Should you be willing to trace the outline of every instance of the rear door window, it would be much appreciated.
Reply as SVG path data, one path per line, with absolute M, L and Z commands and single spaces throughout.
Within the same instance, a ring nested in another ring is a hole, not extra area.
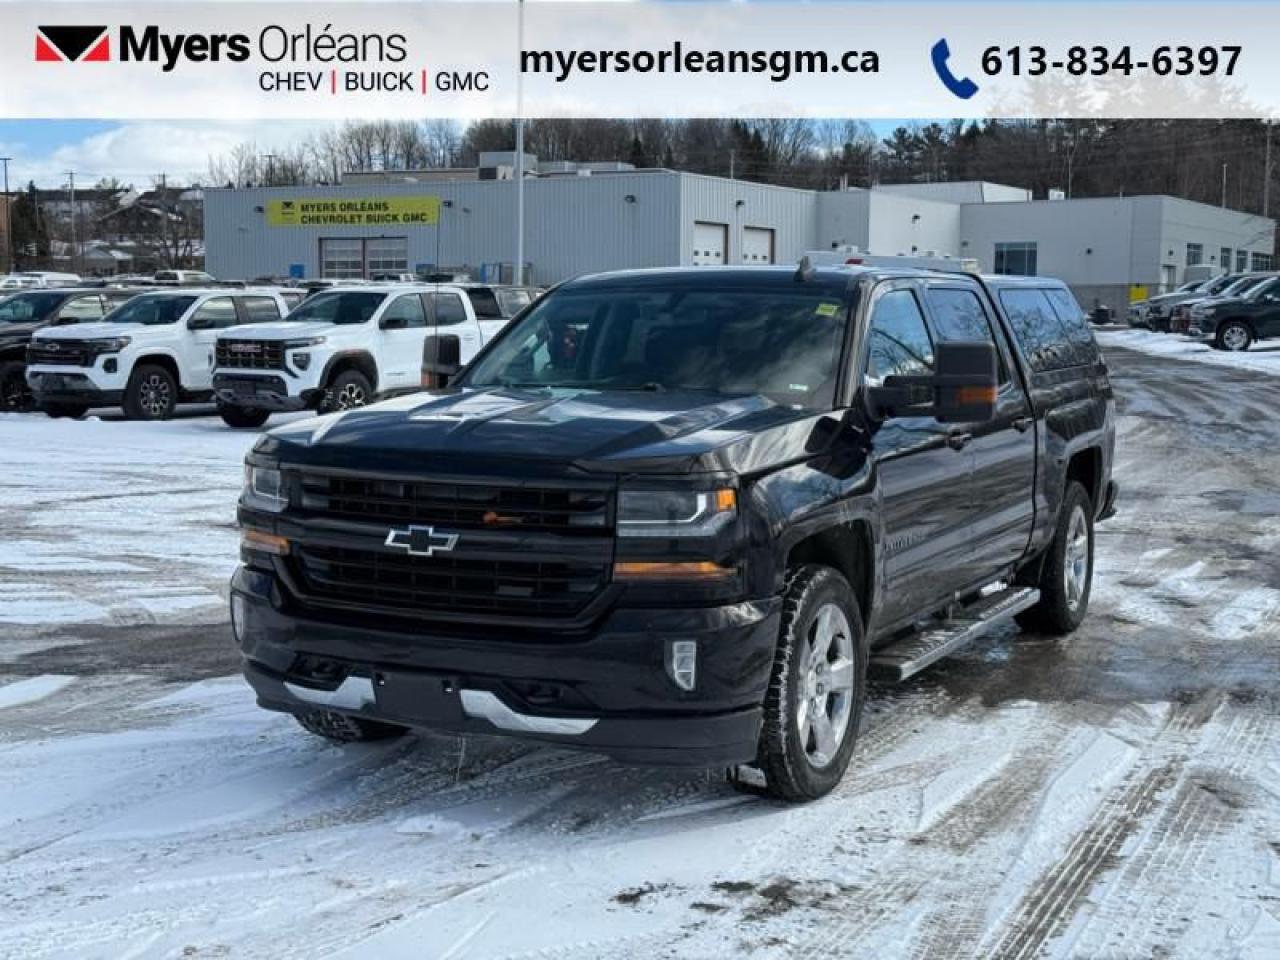
M 497 297 L 491 288 L 468 288 L 466 293 L 478 318 L 502 318 L 503 313 Z
M 1043 290 L 1034 288 L 1018 289 L 1003 289 L 999 295 L 1001 304 L 1007 313 L 1014 336 L 1032 369 L 1037 372 L 1044 372 L 1071 366 L 1075 354 L 1074 345 Z
M 279 308 L 275 300 L 269 297 L 242 297 L 240 301 L 246 317 L 246 322 L 251 323 L 269 322 L 279 320 L 281 315 Z
M 446 326 L 464 323 L 467 319 L 466 311 L 461 299 L 457 294 L 449 293 L 430 294 L 434 301 L 435 320 L 436 326 Z
M 1045 294 L 1074 347 L 1073 361 L 1078 364 L 1087 364 L 1095 362 L 1098 358 L 1096 342 L 1090 329 L 1084 312 L 1070 291 L 1064 288 L 1046 288 Z

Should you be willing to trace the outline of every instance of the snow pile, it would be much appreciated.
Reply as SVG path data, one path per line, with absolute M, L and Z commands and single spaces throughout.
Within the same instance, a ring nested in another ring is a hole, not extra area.
M 1256 344 L 1247 352 L 1233 353 L 1216 350 L 1206 345 L 1179 335 L 1156 333 L 1139 329 L 1100 329 L 1095 331 L 1096 340 L 1103 348 L 1120 347 L 1151 355 L 1224 367 L 1280 375 L 1280 341 L 1264 341 Z

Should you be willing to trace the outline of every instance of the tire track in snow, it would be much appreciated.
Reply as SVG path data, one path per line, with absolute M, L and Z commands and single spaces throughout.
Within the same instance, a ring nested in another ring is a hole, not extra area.
M 1206 858 L 1213 857 L 1213 842 L 1241 817 L 1242 798 L 1222 797 L 1220 790 L 1232 791 L 1255 763 L 1259 749 L 1273 740 L 1275 720 L 1256 710 L 1227 704 L 1231 717 L 1226 729 L 1199 749 L 1198 762 L 1187 767 L 1171 800 L 1151 828 L 1150 834 L 1113 882 L 1108 894 L 1085 924 L 1076 948 L 1087 956 L 1155 956 L 1170 943 L 1179 941 L 1192 925 L 1204 896 L 1197 881 L 1203 880 L 1202 867 Z
M 1188 756 L 1188 734 L 1205 724 L 1221 702 L 1220 694 L 1189 703 L 1175 705 L 1165 725 L 1147 746 L 1137 769 L 1104 798 L 1084 829 L 1075 838 L 1063 856 L 1046 872 L 984 944 L 979 953 L 990 960 L 1027 960 L 1038 955 L 1051 938 L 1065 930 L 1075 913 L 1105 872 L 1114 868 L 1119 854 L 1159 803 L 1159 797 L 1175 785 Z

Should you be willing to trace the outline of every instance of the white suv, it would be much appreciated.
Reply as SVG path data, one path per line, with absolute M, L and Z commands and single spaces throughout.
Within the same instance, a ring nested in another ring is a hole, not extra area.
M 470 359 L 507 322 L 502 319 L 479 321 L 464 290 L 451 284 L 340 285 L 312 294 L 281 323 L 224 330 L 218 337 L 213 385 L 224 421 L 235 427 L 259 427 L 275 411 L 310 409 L 328 412 L 362 406 L 376 399 L 420 389 L 423 345 L 427 335 L 445 326 L 459 338 L 463 363 Z
M 220 330 L 239 325 L 277 320 L 289 310 L 279 293 L 268 290 L 215 288 L 211 289 L 188 288 L 151 292 L 134 297 L 98 322 L 42 329 L 35 335 L 28 350 L 27 380 L 40 407 L 52 416 L 79 416 L 89 408 L 120 404 L 132 419 L 156 420 L 171 417 L 178 402 L 192 402 L 210 399 L 214 344 Z

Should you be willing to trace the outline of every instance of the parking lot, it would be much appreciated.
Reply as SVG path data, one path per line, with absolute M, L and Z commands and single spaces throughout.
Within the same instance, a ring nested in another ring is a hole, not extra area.
M 6 464 L 0 486 L 0 956 L 549 958 L 716 957 L 1278 957 L 1280 948 L 1280 496 L 1280 352 L 1257 350 L 1231 367 L 1161 352 L 1125 332 L 1102 336 L 1119 396 L 1119 516 L 1100 526 L 1093 608 L 1082 630 L 1059 642 L 1006 630 L 898 687 L 874 688 L 853 766 L 835 794 L 794 808 L 732 792 L 717 771 L 676 772 L 618 766 L 602 758 L 507 741 L 422 735 L 387 744 L 332 747 L 259 708 L 239 677 L 224 601 L 237 550 L 234 508 L 253 431 L 232 431 L 207 414 L 155 424 L 0 415 Z

